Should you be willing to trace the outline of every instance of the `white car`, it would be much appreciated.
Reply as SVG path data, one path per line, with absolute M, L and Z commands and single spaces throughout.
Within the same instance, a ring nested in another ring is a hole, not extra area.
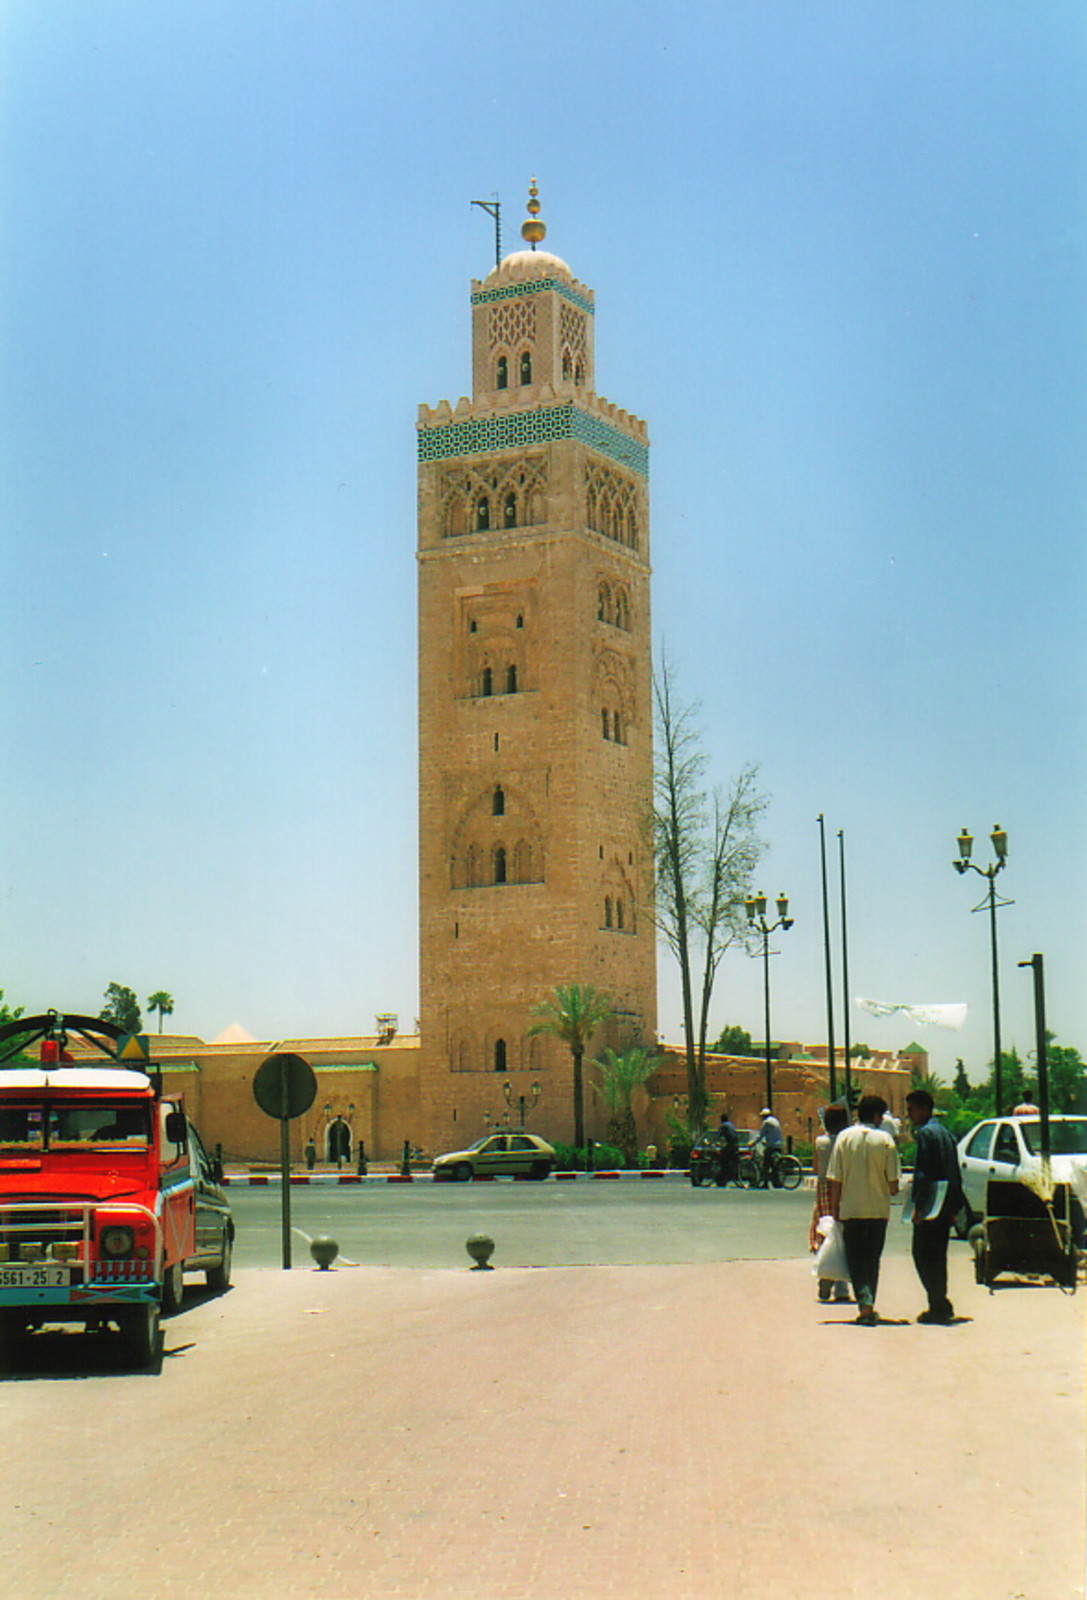
M 1041 1119 L 1034 1114 L 982 1121 L 957 1144 L 962 1183 L 972 1222 L 985 1215 L 987 1186 L 990 1180 L 1022 1182 L 1041 1171 Z M 1055 1182 L 1073 1185 L 1073 1227 L 1082 1239 L 1084 1209 L 1087 1202 L 1087 1116 L 1050 1116 L 1049 1121 L 1052 1176 Z M 1080 1214 L 1075 1218 L 1077 1201 Z

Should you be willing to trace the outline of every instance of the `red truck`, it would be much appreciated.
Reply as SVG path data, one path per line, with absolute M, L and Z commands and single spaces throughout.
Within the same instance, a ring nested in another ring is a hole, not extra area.
M 163 1097 L 160 1075 L 144 1054 L 145 1045 L 104 1020 L 51 1012 L 0 1027 L 0 1357 L 8 1358 L 28 1335 L 50 1323 L 81 1323 L 89 1331 L 116 1328 L 127 1342 L 130 1359 L 139 1366 L 154 1365 L 159 1353 L 159 1315 L 179 1308 L 186 1270 L 202 1269 L 212 1289 L 229 1286 L 234 1228 L 216 1164 L 209 1159 L 178 1098 Z M 74 1059 L 68 1047 L 74 1036 L 90 1047 Z

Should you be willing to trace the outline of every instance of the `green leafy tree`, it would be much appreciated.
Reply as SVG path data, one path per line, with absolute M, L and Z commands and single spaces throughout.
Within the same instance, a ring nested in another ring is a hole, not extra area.
M 532 1013 L 537 1019 L 528 1030 L 529 1036 L 552 1035 L 566 1044 L 570 1051 L 573 1068 L 573 1095 L 574 1145 L 579 1148 L 585 1143 L 584 1121 L 583 1059 L 592 1038 L 599 1027 L 612 1019 L 613 1011 L 611 1000 L 590 985 L 560 983 L 555 986 L 550 996 L 532 1007 Z
M 137 1034 L 141 1033 L 142 1021 L 140 1008 L 135 992 L 130 988 L 112 981 L 105 992 L 104 999 L 105 1003 L 99 1013 L 100 1019 L 112 1022 L 126 1033 Z
M 727 793 L 704 789 L 706 759 L 695 720 L 696 708 L 677 702 L 671 666 L 666 660 L 653 680 L 657 752 L 651 825 L 656 874 L 655 922 L 676 958 L 680 971 L 688 1087 L 688 1118 L 691 1131 L 701 1131 L 708 1103 L 705 1058 L 710 1003 L 721 959 L 732 943 L 746 945 L 750 935 L 745 909 L 755 869 L 765 847 L 756 830 L 769 799 L 757 787 L 757 768 L 749 765 L 733 782 Z
M 150 1013 L 158 1012 L 159 1020 L 158 1033 L 162 1033 L 164 1016 L 173 1014 L 174 1008 L 174 1001 L 172 996 L 166 992 L 161 990 L 153 993 L 147 1000 L 147 1008 Z
M 750 1057 L 760 1054 L 753 1044 L 749 1033 L 737 1025 L 727 1025 L 722 1031 L 713 1047 L 714 1052 L 733 1056 Z
M 19 1020 L 24 1015 L 24 1008 L 20 1006 L 11 1009 L 4 1000 L 4 991 L 0 989 L 0 1027 L 6 1026 Z M 22 1051 L 26 1036 L 21 1037 L 16 1035 L 4 1041 L 2 1048 L 5 1060 L 14 1061 L 21 1057 Z
M 619 1053 L 609 1047 L 602 1051 L 595 1064 L 598 1085 L 612 1114 L 608 1127 L 608 1139 L 622 1151 L 625 1165 L 629 1168 L 637 1166 L 638 1146 L 636 1123 L 632 1107 L 632 1095 L 653 1073 L 661 1059 L 657 1052 L 643 1045 L 634 1045 Z
M 1055 1113 L 1087 1113 L 1087 1071 L 1079 1051 L 1073 1047 L 1057 1045 L 1053 1034 L 1047 1032 L 1046 1056 L 1050 1106 Z
M 953 1081 L 953 1087 L 961 1102 L 965 1103 L 971 1093 L 971 1088 L 962 1059 L 958 1058 L 956 1062 L 956 1069 Z

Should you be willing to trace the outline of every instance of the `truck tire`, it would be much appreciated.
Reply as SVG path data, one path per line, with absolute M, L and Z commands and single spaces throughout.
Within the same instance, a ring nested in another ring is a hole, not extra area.
M 227 1237 L 224 1241 L 222 1255 L 218 1266 L 206 1269 L 205 1278 L 208 1289 L 217 1292 L 223 1292 L 230 1286 L 232 1259 L 232 1241 Z
M 184 1290 L 183 1264 L 178 1262 L 165 1270 L 162 1293 L 162 1314 L 168 1316 L 176 1314 L 181 1308 Z
M 157 1362 L 160 1352 L 159 1307 L 153 1304 L 143 1304 L 125 1309 L 119 1322 L 131 1364 L 140 1371 L 150 1368 Z

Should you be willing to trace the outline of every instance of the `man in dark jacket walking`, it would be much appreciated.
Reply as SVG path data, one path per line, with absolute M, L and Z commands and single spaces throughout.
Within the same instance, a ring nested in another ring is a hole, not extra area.
M 951 1324 L 955 1313 L 947 1293 L 947 1256 L 950 1231 L 955 1216 L 964 1204 L 956 1145 L 947 1129 L 933 1117 L 933 1098 L 927 1090 L 918 1089 L 909 1093 L 905 1102 L 916 1140 L 913 1183 L 911 1196 L 913 1229 L 912 1258 L 928 1299 L 928 1307 L 917 1319 L 921 1324 Z

